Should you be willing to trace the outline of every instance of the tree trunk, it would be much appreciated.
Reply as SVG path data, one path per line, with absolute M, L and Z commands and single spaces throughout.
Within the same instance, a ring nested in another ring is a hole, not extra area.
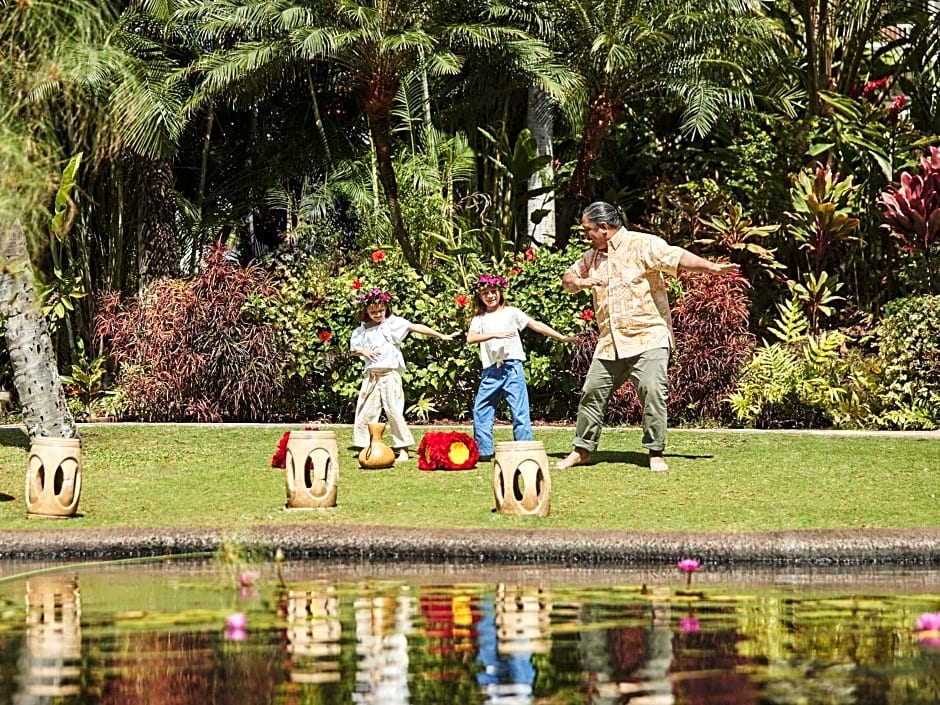
M 576 166 L 569 185 L 562 213 L 562 218 L 558 224 L 558 236 L 556 240 L 556 249 L 564 249 L 570 240 L 570 231 L 574 223 L 577 210 L 584 207 L 587 194 L 587 186 L 590 170 L 606 135 L 613 124 L 622 117 L 623 107 L 609 96 L 602 92 L 590 102 L 584 129 L 583 142 Z
M 379 177 L 385 194 L 394 235 L 400 246 L 405 259 L 411 267 L 420 273 L 421 266 L 404 224 L 398 198 L 397 181 L 394 171 L 391 152 L 391 143 L 389 130 L 391 100 L 386 107 L 384 101 L 378 100 L 374 102 L 364 102 L 374 146 Z
M 0 231 L 0 312 L 14 373 L 14 382 L 23 410 L 24 421 L 29 437 L 75 438 L 78 434 L 74 420 L 68 409 L 56 364 L 51 338 L 36 290 L 24 232 L 20 224 L 16 222 Z
M 180 276 L 180 252 L 175 218 L 174 175 L 171 162 L 167 159 L 151 159 L 142 156 L 138 162 L 138 265 L 139 278 L 138 291 L 143 292 L 157 279 Z
M 535 172 L 529 177 L 528 188 L 530 192 L 538 192 L 527 199 L 527 226 L 531 239 L 536 243 L 550 245 L 555 241 L 556 221 L 554 191 L 540 191 L 547 186 L 543 181 L 543 174 L 547 177 L 549 185 L 554 179 L 554 167 L 551 160 L 545 168 Z M 537 87 L 530 86 L 528 90 L 527 117 L 527 125 L 535 141 L 537 149 L 537 156 L 553 157 L 553 120 L 551 104 L 546 93 Z M 539 221 L 533 223 L 533 216 Z

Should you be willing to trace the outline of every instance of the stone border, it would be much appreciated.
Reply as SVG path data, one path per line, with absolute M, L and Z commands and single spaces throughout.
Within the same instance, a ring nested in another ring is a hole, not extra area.
M 717 566 L 824 566 L 847 565 L 940 566 L 940 528 L 866 530 L 798 531 L 734 534 L 660 533 L 611 531 L 507 530 L 433 530 L 380 526 L 262 526 L 239 529 L 134 529 L 0 531 L 0 560 L 61 560 L 118 559 L 214 552 L 227 540 L 271 555 L 279 548 L 288 560 L 315 559 L 476 565 L 483 564 L 521 564 L 563 566 L 634 566 L 670 563 L 689 555 Z

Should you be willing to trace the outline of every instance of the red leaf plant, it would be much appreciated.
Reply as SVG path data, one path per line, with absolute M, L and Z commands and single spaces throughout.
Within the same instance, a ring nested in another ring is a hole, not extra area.
M 276 345 L 273 326 L 245 315 L 245 305 L 255 296 L 276 296 L 265 271 L 257 266 L 244 267 L 229 259 L 226 247 L 217 244 L 208 251 L 202 272 L 191 280 L 167 279 L 158 281 L 143 294 L 123 301 L 117 292 L 103 297 L 95 326 L 95 338 L 107 345 L 129 417 L 150 421 L 196 421 L 269 420 L 274 411 L 284 382 L 281 367 L 281 352 Z
M 472 437 L 462 432 L 441 432 L 433 431 L 425 434 L 420 442 L 417 453 L 419 469 L 426 471 L 443 470 L 464 470 L 474 468 L 479 457 L 478 445 Z
M 891 235 L 901 241 L 901 251 L 919 254 L 929 261 L 933 244 L 940 239 L 940 147 L 930 146 L 928 155 L 920 159 L 921 175 L 902 172 L 899 186 L 890 186 L 881 195 L 879 203 L 885 207 L 884 214 L 885 227 L 889 230 Z

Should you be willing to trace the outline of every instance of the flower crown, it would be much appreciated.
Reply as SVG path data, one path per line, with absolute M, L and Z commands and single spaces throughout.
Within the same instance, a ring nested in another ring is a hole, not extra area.
M 508 282 L 504 277 L 497 275 L 484 274 L 479 276 L 477 281 L 470 286 L 475 293 L 485 288 L 490 287 L 502 289 L 506 289 L 508 286 Z
M 389 292 L 380 288 L 376 287 L 363 294 L 358 295 L 356 299 L 358 303 L 367 305 L 377 303 L 387 303 L 391 301 L 391 296 Z

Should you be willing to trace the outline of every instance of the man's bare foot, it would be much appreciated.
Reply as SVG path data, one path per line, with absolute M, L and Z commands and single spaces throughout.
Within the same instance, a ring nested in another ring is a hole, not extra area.
M 656 472 L 668 471 L 668 465 L 661 454 L 649 454 L 649 466 L 651 471 Z
M 584 464 L 588 462 L 590 458 L 590 454 L 588 451 L 577 448 L 567 456 L 556 464 L 556 469 L 565 469 Z

